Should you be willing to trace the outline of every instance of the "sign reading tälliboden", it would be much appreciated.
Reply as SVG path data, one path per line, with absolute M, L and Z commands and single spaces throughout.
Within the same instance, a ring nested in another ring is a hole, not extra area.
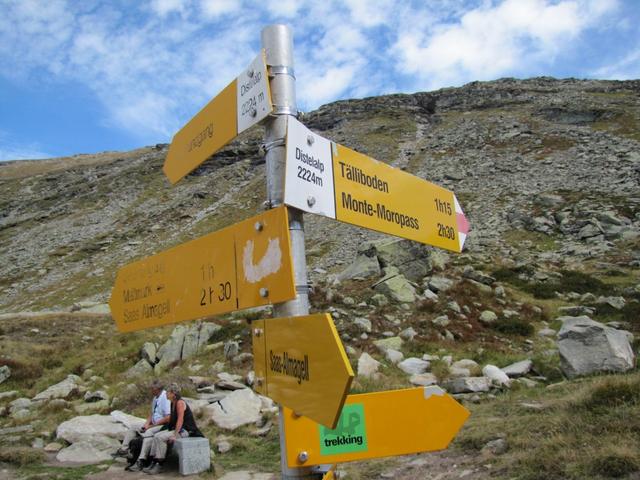
M 174 136 L 162 170 L 173 185 L 242 132 L 264 119 L 273 110 L 265 61 L 264 52 L 261 52 L 251 63 L 248 68 L 219 93 Z
M 285 188 L 285 203 L 305 211 L 325 216 L 356 225 L 457 252 L 461 251 L 468 231 L 468 223 L 453 192 L 407 173 L 316 135 L 294 119 L 290 119 L 287 138 L 287 158 Z

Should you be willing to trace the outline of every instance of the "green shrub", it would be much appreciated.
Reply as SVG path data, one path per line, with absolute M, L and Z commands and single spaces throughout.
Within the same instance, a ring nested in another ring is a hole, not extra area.
M 619 452 L 621 453 L 611 453 L 600 456 L 597 456 L 591 461 L 590 466 L 591 473 L 595 475 L 600 475 L 604 477 L 620 478 L 634 472 L 638 471 L 640 467 L 638 460 L 628 453 Z
M 41 463 L 44 459 L 44 453 L 41 451 L 26 447 L 5 447 L 0 450 L 0 462 L 4 462 L 22 467 L 36 463 Z
M 507 334 L 517 335 L 524 336 L 529 336 L 534 333 L 534 329 L 533 325 L 526 321 L 516 317 L 512 318 L 506 319 L 500 319 L 495 322 L 492 326 L 492 328 L 502 333 Z
M 608 379 L 594 388 L 580 404 L 582 407 L 595 412 L 606 412 L 611 409 L 626 406 L 638 405 L 640 402 L 640 381 L 629 381 L 622 379 Z

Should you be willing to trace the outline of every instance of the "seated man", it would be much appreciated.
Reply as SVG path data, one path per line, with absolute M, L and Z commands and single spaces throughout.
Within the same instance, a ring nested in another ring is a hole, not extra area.
M 177 384 L 173 383 L 167 388 L 167 396 L 171 402 L 171 410 L 170 419 L 168 423 L 164 425 L 160 431 L 154 435 L 150 454 L 153 458 L 153 462 L 146 468 L 143 471 L 150 474 L 157 474 L 162 472 L 162 465 L 164 462 L 169 444 L 182 437 L 204 437 L 196 425 L 194 416 L 189 406 L 181 397 L 181 389 Z
M 169 422 L 171 409 L 170 404 L 162 384 L 159 380 L 154 380 L 151 385 L 151 391 L 154 397 L 152 402 L 150 415 L 143 426 L 137 429 L 132 428 L 126 433 L 121 447 L 116 454 L 126 456 L 130 454 L 129 445 L 133 439 L 140 435 L 143 437 L 142 451 L 144 451 L 146 442 L 147 453 L 151 446 L 152 438 L 154 434 L 161 430 L 162 426 Z

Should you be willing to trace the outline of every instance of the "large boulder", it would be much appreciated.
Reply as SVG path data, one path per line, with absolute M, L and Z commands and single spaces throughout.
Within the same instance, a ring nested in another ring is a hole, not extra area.
M 359 254 L 353 262 L 344 270 L 338 274 L 337 279 L 340 281 L 351 279 L 363 279 L 373 277 L 379 277 L 381 272 L 380 266 L 377 257 L 372 257 L 365 254 Z
M 56 438 L 65 440 L 70 443 L 74 443 L 89 439 L 98 435 L 101 435 L 119 440 L 122 440 L 126 431 L 129 429 L 110 415 L 90 415 L 88 416 L 79 416 L 71 419 L 60 424 L 56 431 Z
M 116 422 L 120 423 L 128 429 L 136 429 L 143 426 L 146 420 L 143 418 L 130 415 L 118 410 L 115 410 L 110 413 L 110 417 Z
M 426 372 L 430 367 L 430 362 L 415 357 L 411 357 L 399 362 L 398 366 L 402 371 L 410 375 L 422 374 Z
M 369 378 L 373 376 L 378 370 L 381 365 L 378 361 L 365 352 L 364 351 L 358 359 L 357 372 L 358 376 Z
M 635 367 L 635 356 L 630 343 L 633 337 L 629 332 L 612 328 L 595 321 L 586 316 L 577 317 L 561 317 L 562 327 L 558 335 L 558 346 L 563 374 L 570 378 L 601 372 L 625 372 Z
M 169 339 L 158 349 L 157 353 L 158 363 L 154 366 L 156 373 L 160 373 L 180 361 L 190 358 L 194 356 L 205 347 L 211 338 L 221 327 L 217 324 L 211 323 L 196 322 L 188 326 L 180 325 L 175 327 Z
M 33 399 L 33 401 L 46 401 L 54 399 L 67 399 L 79 393 L 79 383 L 81 383 L 81 378 L 76 375 L 71 374 L 64 380 L 56 384 L 37 394 Z
M 443 386 L 450 394 L 487 392 L 490 390 L 491 381 L 486 377 L 464 377 L 447 380 L 443 385 Z
M 377 257 L 382 267 L 394 266 L 398 268 L 401 274 L 406 278 L 413 281 L 419 281 L 434 270 L 430 258 L 430 252 L 429 248 L 422 244 L 408 240 L 401 239 L 391 241 L 385 240 L 375 243 L 375 248 L 377 252 Z
M 260 412 L 262 404 L 260 398 L 251 389 L 240 389 L 232 392 L 223 399 L 204 408 L 202 414 L 204 419 L 214 423 L 218 427 L 228 430 L 234 430 L 240 426 L 258 422 L 261 418 Z
M 390 275 L 375 285 L 374 290 L 379 293 L 383 294 L 393 301 L 400 303 L 411 303 L 416 301 L 416 289 L 407 279 L 404 275 L 399 273 Z
M 120 444 L 119 441 L 104 435 L 97 435 L 83 439 L 78 442 L 74 443 L 70 446 L 59 451 L 55 458 L 61 462 L 91 464 L 100 463 L 106 461 L 112 460 L 111 454 L 117 450 Z

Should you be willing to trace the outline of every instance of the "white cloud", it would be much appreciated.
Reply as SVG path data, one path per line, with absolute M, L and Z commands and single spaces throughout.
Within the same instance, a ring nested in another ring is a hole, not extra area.
M 201 0 L 201 9 L 206 16 L 213 19 L 240 11 L 242 5 L 240 1 L 236 0 Z
M 593 1 L 567 0 L 553 3 L 547 0 L 507 0 L 495 6 L 491 3 L 467 12 L 455 23 L 440 23 L 427 30 L 412 30 L 400 33 L 391 51 L 399 56 L 398 66 L 405 74 L 418 76 L 434 87 L 450 84 L 458 84 L 466 80 L 494 78 L 515 69 L 552 60 L 559 50 L 564 48 L 586 28 L 594 23 L 598 17 L 612 10 L 617 5 L 613 0 Z
M 592 76 L 598 78 L 615 79 L 619 79 L 623 80 L 628 79 L 636 79 L 640 78 L 640 49 L 637 49 L 629 53 L 620 60 L 611 64 L 599 68 L 592 72 Z
M 265 4 L 266 10 L 274 17 L 282 17 L 288 19 L 290 19 L 296 16 L 301 6 L 301 2 L 297 0 L 268 0 Z
M 0 130 L 0 161 L 38 159 L 49 158 L 53 155 L 47 154 L 37 143 L 21 144 L 11 137 L 9 133 L 4 131 Z
M 173 12 L 176 12 L 181 14 L 185 14 L 188 1 L 184 0 L 152 0 L 150 6 L 153 11 L 160 16 L 163 17 Z

